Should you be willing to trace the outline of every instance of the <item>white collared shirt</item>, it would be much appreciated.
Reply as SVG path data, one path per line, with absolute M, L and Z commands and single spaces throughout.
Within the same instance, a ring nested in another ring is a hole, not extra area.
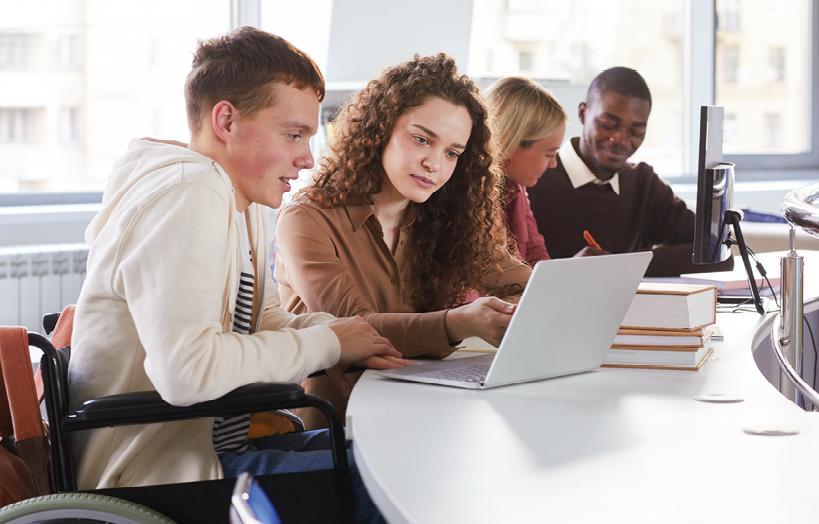
M 599 185 L 610 184 L 614 192 L 619 195 L 619 172 L 614 174 L 609 180 L 603 181 L 598 178 L 594 174 L 580 157 L 574 148 L 571 138 L 565 142 L 559 150 L 560 158 L 574 188 L 578 188 L 589 183 L 594 183 Z

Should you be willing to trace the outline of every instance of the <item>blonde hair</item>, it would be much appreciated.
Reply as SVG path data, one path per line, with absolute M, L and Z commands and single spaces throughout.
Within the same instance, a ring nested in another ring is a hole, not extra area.
M 535 142 L 551 135 L 567 121 L 567 114 L 556 99 L 547 89 L 527 78 L 521 77 L 507 77 L 492 84 L 486 92 L 485 96 L 493 113 L 495 131 L 504 161 L 509 158 L 518 146 L 528 148 Z

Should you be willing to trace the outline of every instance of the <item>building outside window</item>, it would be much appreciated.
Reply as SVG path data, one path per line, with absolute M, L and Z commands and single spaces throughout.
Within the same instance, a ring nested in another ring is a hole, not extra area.
M 522 72 L 530 72 L 534 70 L 534 53 L 525 51 L 520 51 L 518 59 L 518 69 Z
M 724 114 L 723 131 L 723 152 L 727 154 L 734 153 L 740 150 L 737 131 L 737 120 L 735 114 Z
M 722 53 L 723 59 L 723 81 L 726 83 L 734 83 L 738 82 L 740 74 L 739 73 L 739 48 L 735 46 L 725 46 Z
M 732 33 L 736 33 L 740 31 L 740 17 L 739 0 L 723 0 L 718 3 L 718 26 L 720 31 Z
M 0 1 L 0 191 L 101 191 L 113 164 L 133 136 L 149 136 L 188 141 L 182 88 L 197 40 L 225 33 L 229 29 L 231 0 L 155 0 L 81 3 L 62 0 Z M 554 92 L 570 117 L 566 137 L 579 135 L 577 108 L 594 76 L 614 65 L 636 68 L 647 80 L 654 100 L 646 139 L 632 160 L 649 162 L 664 176 L 684 175 L 685 138 L 691 122 L 685 102 L 690 93 L 684 57 L 689 30 L 685 23 L 694 3 L 683 0 L 474 0 L 468 63 L 459 65 L 483 87 L 497 78 L 525 73 Z M 812 136 L 819 136 L 819 129 L 813 129 L 811 75 L 817 66 L 812 29 L 818 8 L 812 0 L 701 0 L 718 18 L 714 56 L 714 102 L 736 117 L 727 150 L 740 155 L 800 155 L 812 152 Z M 326 67 L 334 0 L 261 0 L 261 28 L 282 35 L 312 56 L 322 68 Z M 308 25 L 291 23 L 312 17 Z M 775 131 L 772 114 L 780 117 Z M 702 75 L 693 71 L 694 82 Z
M 78 143 L 80 139 L 79 130 L 79 124 L 78 120 L 79 110 L 77 107 L 62 107 L 60 114 L 60 121 L 59 125 L 60 141 L 64 144 L 69 145 L 73 145 Z
M 28 56 L 28 35 L 24 34 L 4 33 L 0 32 L 0 69 L 18 69 L 23 70 L 27 68 Z M 1 32 L 3 27 L 0 27 Z
M 29 125 L 29 110 L 18 108 L 0 108 L 0 143 L 24 143 L 28 141 Z
M 0 108 L 29 108 L 0 110 L 0 191 L 37 192 L 102 191 L 115 160 L 122 155 L 133 137 L 150 136 L 187 142 L 189 138 L 182 87 L 198 40 L 227 33 L 230 23 L 230 0 L 152 0 L 105 2 L 71 2 L 63 0 L 40 0 L 36 2 L 0 0 Z
M 473 6 L 472 34 L 467 72 L 485 87 L 494 79 L 523 74 L 540 82 L 553 92 L 570 117 L 565 137 L 577 136 L 581 128 L 577 118 L 578 104 L 584 99 L 591 80 L 603 70 L 613 66 L 624 66 L 636 69 L 645 77 L 651 89 L 654 102 L 646 140 L 633 159 L 651 162 L 658 172 L 665 175 L 679 175 L 682 171 L 682 51 L 681 31 L 685 2 L 681 0 L 652 1 L 648 0 L 574 0 L 570 1 L 475 0 Z M 491 49 L 494 59 L 490 65 L 484 58 Z M 520 50 L 532 53 L 532 60 Z
M 58 44 L 58 58 L 60 67 L 64 69 L 74 69 L 79 67 L 79 38 L 75 35 L 64 35 L 59 37 Z
M 766 78 L 772 82 L 785 82 L 785 49 L 782 47 L 774 47 L 769 49 L 768 58 L 768 68 L 766 72 Z
M 717 70 L 724 73 L 716 76 L 715 103 L 725 107 L 725 113 L 743 117 L 735 129 L 737 149 L 731 153 L 745 155 L 751 166 L 760 166 L 751 156 L 776 154 L 781 155 L 808 154 L 811 150 L 811 92 L 811 50 L 812 46 L 811 13 L 819 5 L 807 0 L 735 1 L 717 0 L 717 12 L 723 12 L 726 5 L 736 9 L 743 24 L 741 33 L 716 32 L 716 57 L 723 57 L 722 67 L 717 61 Z M 771 161 L 781 170 L 783 158 Z M 816 56 L 812 60 L 816 68 Z
M 765 114 L 765 147 L 771 150 L 777 150 L 781 148 L 782 133 L 781 132 L 782 127 L 781 122 L 781 115 L 777 114 Z

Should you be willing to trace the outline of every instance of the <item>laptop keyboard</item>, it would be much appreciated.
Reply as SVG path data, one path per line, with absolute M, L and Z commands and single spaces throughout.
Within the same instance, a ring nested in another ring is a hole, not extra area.
M 423 373 L 415 373 L 414 376 L 443 380 L 449 380 L 461 382 L 476 383 L 480 383 L 484 382 L 492 363 L 485 363 L 439 371 L 434 371 Z

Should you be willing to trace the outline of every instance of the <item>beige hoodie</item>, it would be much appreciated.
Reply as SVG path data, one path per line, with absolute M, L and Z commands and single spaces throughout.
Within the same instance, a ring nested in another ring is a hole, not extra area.
M 155 389 L 169 404 L 184 405 L 215 399 L 240 386 L 256 382 L 299 382 L 312 372 L 334 365 L 340 357 L 339 340 L 324 323 L 334 318 L 326 314 L 294 315 L 283 311 L 267 262 L 268 225 L 266 208 L 252 204 L 247 213 L 257 267 L 256 280 L 262 292 L 257 332 L 249 336 L 231 332 L 239 269 L 239 248 L 235 201 L 229 177 L 215 161 L 182 147 L 134 139 L 123 157 L 116 164 L 103 197 L 103 208 L 85 231 L 90 248 L 87 275 L 76 307 L 69 372 L 70 409 L 74 409 L 90 398 Z M 72 435 L 79 489 L 103 488 L 192 481 L 221 478 L 222 471 L 211 441 L 212 418 L 177 422 L 82 431 Z

